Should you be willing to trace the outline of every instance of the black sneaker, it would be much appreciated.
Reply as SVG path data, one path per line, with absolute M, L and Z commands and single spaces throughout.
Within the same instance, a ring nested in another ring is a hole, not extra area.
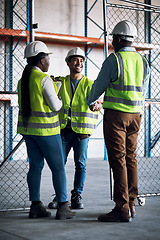
M 71 208 L 74 209 L 83 209 L 84 207 L 83 203 L 81 203 L 82 198 L 80 194 L 81 193 L 75 193 L 77 194 L 72 194 L 71 199 Z
M 53 200 L 51 200 L 53 201 L 49 203 L 48 206 L 49 209 L 57 209 L 58 204 L 56 200 L 56 195 Z
M 51 216 L 51 212 L 47 211 L 41 201 L 39 204 L 35 205 L 31 205 L 30 207 L 29 218 L 38 218 L 49 217 Z

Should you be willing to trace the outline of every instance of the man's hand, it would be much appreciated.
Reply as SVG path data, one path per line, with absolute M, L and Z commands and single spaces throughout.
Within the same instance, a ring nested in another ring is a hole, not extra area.
M 97 100 L 94 104 L 89 106 L 90 110 L 93 111 L 100 111 L 102 107 L 102 102 L 99 100 Z

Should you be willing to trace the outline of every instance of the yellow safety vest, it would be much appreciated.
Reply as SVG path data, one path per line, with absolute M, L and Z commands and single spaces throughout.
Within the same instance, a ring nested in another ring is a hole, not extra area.
M 21 80 L 19 80 L 18 85 L 18 94 L 19 110 L 18 123 L 17 132 L 21 134 L 30 135 L 46 136 L 59 134 L 60 132 L 60 128 L 58 112 L 51 110 L 49 106 L 47 104 L 43 96 L 41 83 L 44 77 L 49 75 L 36 69 L 32 69 L 29 81 L 30 102 L 31 108 L 31 115 L 28 121 L 28 125 L 27 128 L 24 128 L 22 120 L 21 101 Z M 55 88 L 56 90 L 56 85 Z
M 63 81 L 62 87 L 60 91 L 60 96 L 63 102 L 63 106 L 59 112 L 60 124 L 61 129 L 65 128 L 67 124 L 69 113 L 69 108 L 71 111 L 71 127 L 74 132 L 82 134 L 92 134 L 96 127 L 98 119 L 98 112 L 92 112 L 89 108 L 86 102 L 86 98 L 90 91 L 93 83 L 94 82 L 84 76 L 83 77 L 80 81 L 77 87 L 75 92 L 71 104 L 71 90 L 70 79 L 70 75 L 69 75 L 65 77 L 60 77 L 59 79 Z
M 118 79 L 113 82 L 111 82 L 106 90 L 104 98 L 103 107 L 104 108 L 106 108 L 118 110 L 124 112 L 137 113 L 141 112 L 141 108 L 143 103 L 143 89 L 142 91 L 143 83 L 147 77 L 148 71 L 148 63 L 146 59 L 136 52 L 133 52 L 121 51 L 117 53 L 113 53 L 116 58 L 118 67 Z

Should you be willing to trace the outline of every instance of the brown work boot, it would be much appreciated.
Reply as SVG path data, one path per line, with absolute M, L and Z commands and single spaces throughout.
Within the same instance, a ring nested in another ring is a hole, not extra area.
M 59 206 L 58 204 L 56 215 L 56 219 L 61 220 L 76 218 L 76 212 L 74 212 L 70 210 L 68 202 L 64 203 L 64 204 Z
M 29 214 L 29 218 L 38 218 L 49 217 L 51 216 L 51 212 L 47 211 L 44 206 L 42 202 L 41 202 L 36 205 L 31 205 Z
M 133 205 L 129 206 L 130 208 L 130 214 L 132 218 L 135 218 L 136 216 L 135 206 Z
M 129 222 L 133 219 L 129 216 L 129 211 L 125 212 L 120 211 L 116 206 L 112 211 L 107 214 L 102 215 L 101 214 L 98 218 L 99 221 L 104 222 Z

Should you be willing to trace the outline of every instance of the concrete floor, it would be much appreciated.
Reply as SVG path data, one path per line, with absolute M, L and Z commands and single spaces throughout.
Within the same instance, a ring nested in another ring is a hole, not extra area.
M 144 206 L 139 206 L 138 202 L 137 200 L 136 207 L 137 216 L 131 223 L 103 223 L 98 221 L 97 218 L 100 214 L 109 212 L 114 207 L 114 203 L 110 198 L 110 188 L 109 175 L 108 162 L 101 159 L 88 159 L 87 168 L 87 176 L 83 196 L 83 201 L 85 208 L 82 210 L 77 210 L 78 217 L 75 219 L 59 221 L 54 219 L 55 217 L 56 210 L 51 210 L 52 214 L 52 217 L 43 219 L 28 219 L 28 210 L 16 211 L 0 212 L 0 240 L 18 240 L 22 239 L 31 240 L 73 240 L 88 240 L 92 239 L 99 240 L 130 240 L 134 239 L 139 240 L 160 240 L 160 196 L 152 197 L 145 197 L 146 202 Z M 53 192 L 52 188 L 50 171 L 46 165 L 43 172 L 41 191 L 41 199 L 46 207 L 53 197 L 51 196 Z M 73 159 L 69 159 L 66 168 L 68 191 L 68 197 L 70 201 L 70 191 L 72 187 L 74 171 Z

